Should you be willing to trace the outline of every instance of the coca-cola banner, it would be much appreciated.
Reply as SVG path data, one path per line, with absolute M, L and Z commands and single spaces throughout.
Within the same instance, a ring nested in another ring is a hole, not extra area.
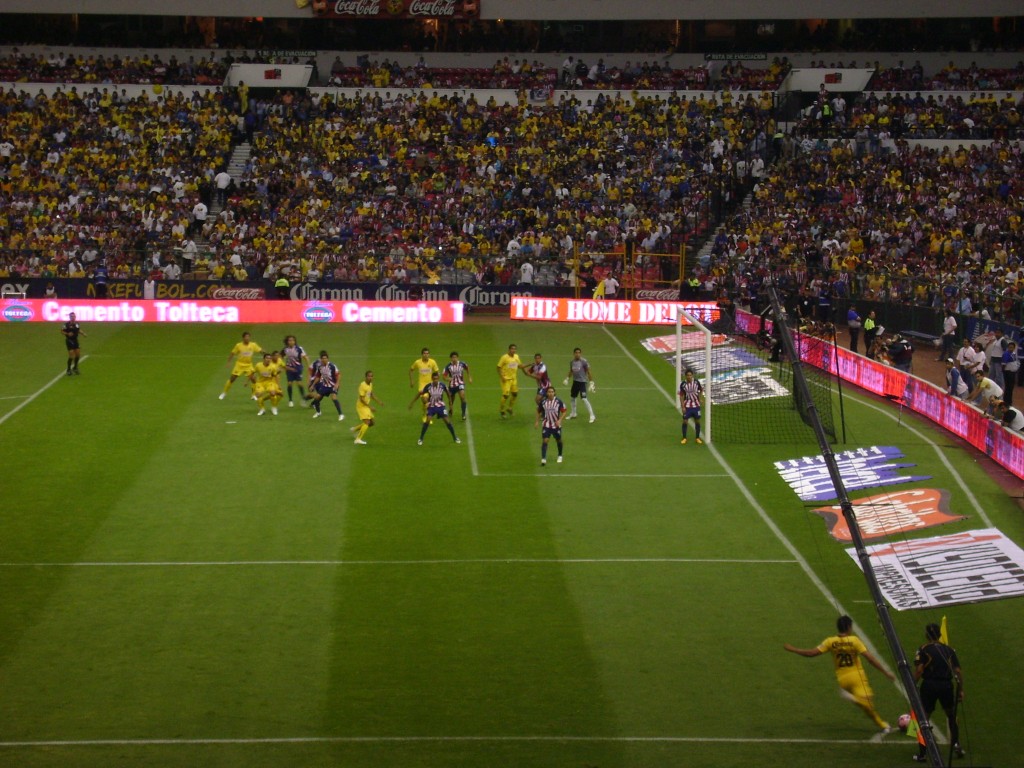
M 327 18 L 366 19 L 399 19 L 422 18 L 457 19 L 477 19 L 480 14 L 478 0 L 313 0 L 311 5 L 315 16 Z

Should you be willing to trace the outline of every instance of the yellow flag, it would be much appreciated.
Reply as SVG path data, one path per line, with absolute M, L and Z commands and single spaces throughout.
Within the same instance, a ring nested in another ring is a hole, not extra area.
M 948 645 L 947 619 L 944 615 L 941 620 L 940 629 L 940 642 L 944 644 Z
M 922 733 L 915 713 L 912 711 L 910 714 L 911 720 L 907 728 L 907 735 L 913 737 L 922 746 L 926 746 L 926 742 Z
M 605 294 L 605 285 L 603 279 L 599 279 L 596 286 L 593 294 L 593 298 L 597 299 L 604 298 Z

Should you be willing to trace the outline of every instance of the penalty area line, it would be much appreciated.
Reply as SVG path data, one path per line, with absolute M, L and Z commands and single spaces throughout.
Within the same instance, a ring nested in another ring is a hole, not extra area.
M 581 736 L 567 735 L 443 736 L 315 736 L 293 737 L 109 739 L 0 741 L 0 748 L 40 748 L 190 746 L 293 744 L 347 744 L 462 743 L 630 743 L 671 744 L 764 744 L 787 745 L 855 745 L 876 744 L 905 747 L 905 743 L 897 741 L 875 741 L 869 739 L 771 738 L 655 736 Z
M 66 377 L 66 372 L 58 375 L 34 393 L 26 397 L 22 402 L 15 406 L 12 410 L 0 417 L 0 426 L 10 418 L 45 392 L 57 382 Z M 81 357 L 79 362 L 83 362 L 89 358 L 89 355 Z

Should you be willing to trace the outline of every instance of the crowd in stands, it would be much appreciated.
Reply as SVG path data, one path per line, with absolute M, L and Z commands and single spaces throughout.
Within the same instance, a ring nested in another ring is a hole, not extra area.
M 819 143 L 797 148 L 791 160 L 771 166 L 764 182 L 756 187 L 750 206 L 731 219 L 715 243 L 704 277 L 709 288 L 724 286 L 741 293 L 756 293 L 767 274 L 794 288 L 802 286 L 826 306 L 838 298 L 850 297 L 943 309 L 1016 323 L 1021 323 L 1021 297 L 1024 292 L 1024 230 L 1021 204 L 1024 199 L 1024 159 L 1020 146 L 1001 143 L 941 150 L 910 146 L 898 141 L 893 152 L 859 155 L 850 142 L 837 141 L 829 146 Z
M 771 97 L 722 91 L 716 97 L 623 99 L 615 93 L 585 102 L 571 95 L 535 102 L 524 92 L 517 104 L 405 92 L 351 96 L 285 92 L 244 105 L 235 91 L 132 99 L 100 86 L 34 95 L 15 89 L 0 92 L 0 274 L 55 276 L 85 275 L 102 258 L 115 276 L 178 276 L 173 267 L 218 278 L 249 279 L 294 269 L 304 280 L 440 281 L 456 273 L 481 282 L 516 281 L 523 263 L 549 264 L 558 283 L 597 278 L 622 262 L 589 254 L 676 253 L 722 205 L 756 184 L 752 204 L 718 236 L 704 279 L 707 287 L 751 292 L 769 272 L 823 294 L 899 301 L 1004 317 L 1019 313 L 1024 282 L 1021 207 L 1024 190 L 1019 146 L 1008 143 L 932 151 L 907 144 L 929 124 L 935 135 L 953 135 L 935 126 L 963 124 L 965 108 L 983 108 L 1006 119 L 1008 137 L 1019 136 L 1020 101 L 869 95 L 847 107 L 825 91 L 832 118 L 809 117 L 794 136 L 775 137 Z M 254 152 L 243 174 L 219 195 L 212 188 L 234 141 L 248 133 Z M 642 261 L 643 275 L 620 275 L 624 284 L 676 277 Z M 502 59 L 492 72 L 522 76 L 524 61 Z M 747 68 L 730 64 L 726 77 L 747 78 Z M 224 207 L 199 221 L 196 205 Z M 366 62 L 363 73 L 390 68 Z M 779 77 L 789 62 L 772 62 Z M 585 254 L 578 274 L 573 254 Z
M 909 67 L 905 67 L 901 60 L 895 67 L 883 68 L 875 63 L 875 71 L 868 85 L 868 90 L 883 91 L 983 91 L 1024 90 L 1024 61 L 1018 62 L 1014 68 L 980 68 L 973 62 L 966 68 L 958 67 L 951 60 L 945 68 L 927 77 L 919 60 Z
M 526 99 L 511 106 L 460 98 L 403 94 L 352 97 L 284 92 L 271 101 L 253 101 L 250 118 L 255 150 L 244 175 L 224 193 L 224 210 L 199 223 L 189 214 L 203 197 L 212 202 L 211 183 L 245 124 L 234 92 L 123 101 L 115 89 L 65 90 L 50 98 L 7 89 L 0 96 L 3 140 L 0 144 L 0 246 L 8 255 L 6 268 L 19 274 L 72 275 L 88 269 L 94 250 L 109 261 L 114 275 L 148 273 L 155 253 L 166 263 L 190 234 L 215 256 L 207 266 L 197 258 L 187 271 L 215 273 L 219 261 L 257 275 L 273 275 L 274 265 L 300 253 L 319 279 L 390 278 L 414 277 L 437 280 L 442 269 L 461 269 L 483 280 L 499 279 L 504 260 L 561 261 L 560 279 L 571 280 L 566 258 L 578 248 L 599 252 L 623 250 L 627 237 L 648 252 L 678 252 L 683 237 L 706 219 L 709 204 L 758 165 L 743 158 L 742 147 L 767 147 L 765 120 L 770 103 L 752 98 L 640 100 L 632 103 L 617 97 L 535 104 Z
M 856 139 L 861 155 L 869 142 L 891 149 L 891 140 L 905 139 L 971 139 L 988 138 L 1017 140 L 1024 137 L 1024 122 L 1020 119 L 1024 108 L 1024 98 L 1019 91 L 999 95 L 978 92 L 937 94 L 919 91 L 909 95 L 869 92 L 860 93 L 849 105 L 842 93 L 833 94 L 823 90 L 814 105 L 807 110 L 797 129 L 803 136 L 839 136 Z
M 325 84 L 342 87 L 538 88 L 551 85 L 586 89 L 623 88 L 646 90 L 776 90 L 792 67 L 787 57 L 774 57 L 763 66 L 728 60 L 713 78 L 707 66 L 674 68 L 655 59 L 628 61 L 623 66 L 605 65 L 604 59 L 567 56 L 560 68 L 545 66 L 535 59 L 503 56 L 490 68 L 469 67 L 451 68 L 428 67 L 422 56 L 414 66 L 404 66 L 387 58 L 376 62 L 363 53 L 353 66 L 346 66 L 339 55 L 333 63 Z M 247 51 L 235 56 L 230 52 L 179 61 L 176 56 L 145 52 L 134 55 L 84 55 L 72 49 L 42 54 L 13 50 L 0 56 L 0 81 L 123 84 L 133 83 L 221 85 L 232 63 L 257 63 L 271 60 Z M 974 62 L 967 68 L 957 68 L 952 61 L 943 69 L 926 77 L 919 60 L 913 66 L 884 68 L 877 62 L 861 66 L 875 68 L 867 91 L 999 91 L 1024 89 L 1024 60 L 1011 69 L 980 69 Z M 809 65 L 822 68 L 859 68 L 857 60 L 827 62 L 823 59 Z M 273 62 L 305 63 L 302 58 L 275 55 Z
M 339 56 L 332 66 L 328 85 L 342 87 L 441 87 L 511 89 L 536 89 L 553 87 L 586 89 L 673 90 L 677 91 L 715 89 L 742 90 L 777 90 L 791 66 L 787 59 L 777 57 L 763 67 L 748 67 L 739 62 L 727 62 L 717 78 L 712 79 L 706 66 L 675 68 L 655 60 L 626 61 L 622 66 L 606 65 L 602 57 L 586 60 L 569 54 L 558 68 L 546 67 L 536 60 L 502 57 L 490 68 L 429 68 L 421 57 L 417 65 L 404 67 L 394 60 L 372 61 L 364 57 L 354 66 L 345 66 Z
M 256 133 L 253 158 L 229 204 L 232 219 L 212 225 L 206 239 L 243 256 L 313 253 L 323 277 L 394 277 L 399 265 L 409 274 L 437 282 L 443 270 L 458 270 L 493 282 L 489 269 L 520 264 L 523 259 L 560 264 L 560 279 L 571 281 L 569 261 L 575 251 L 606 253 L 624 249 L 627 238 L 648 252 L 678 252 L 682 238 L 697 226 L 713 195 L 721 193 L 721 171 L 734 178 L 741 148 L 758 143 L 765 150 L 767 104 L 750 98 L 742 101 L 599 98 L 587 104 L 569 96 L 556 103 L 481 103 L 472 98 L 387 93 L 383 96 L 313 95 L 303 100 L 256 103 L 261 129 Z
M 714 86 L 721 89 L 738 90 L 764 90 L 775 91 L 781 86 L 786 76 L 793 67 L 787 57 L 775 57 L 764 66 L 748 66 L 740 61 L 730 61 L 725 64 L 714 81 Z
M 192 84 L 221 85 L 230 66 L 231 58 L 216 59 L 212 56 L 196 60 L 194 56 L 180 62 L 173 54 L 165 60 L 158 54 L 141 53 L 137 56 L 103 55 L 83 55 L 79 53 L 58 51 L 48 55 L 20 52 L 16 50 L 0 57 L 0 82 L 104 84 L 123 84 L 140 83 L 188 85 Z
M 105 257 L 114 269 L 138 275 L 147 267 L 136 254 L 166 250 L 185 236 L 199 194 L 229 151 L 237 120 L 238 105 L 227 92 L 196 93 L 189 99 L 169 95 L 162 99 L 125 98 L 115 87 L 60 91 L 51 96 L 0 89 L 0 242 L 2 269 L 16 275 L 73 276 L 87 272 Z

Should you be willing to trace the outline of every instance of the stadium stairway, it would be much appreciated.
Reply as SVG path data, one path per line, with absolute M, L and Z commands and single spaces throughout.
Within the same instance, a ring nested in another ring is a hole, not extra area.
M 230 157 L 227 164 L 227 172 L 230 175 L 236 186 L 240 186 L 245 172 L 246 167 L 250 159 L 252 151 L 251 145 L 247 142 L 243 142 L 234 146 Z M 223 209 L 223 205 L 219 200 L 215 199 L 210 202 L 209 217 L 216 218 Z
M 707 269 L 710 262 L 712 252 L 717 235 L 721 232 L 726 232 L 726 223 L 731 220 L 727 217 L 724 222 L 720 224 L 712 230 L 708 232 L 692 263 Z M 754 193 L 752 189 L 743 199 L 740 206 L 744 212 L 749 211 L 752 203 Z

